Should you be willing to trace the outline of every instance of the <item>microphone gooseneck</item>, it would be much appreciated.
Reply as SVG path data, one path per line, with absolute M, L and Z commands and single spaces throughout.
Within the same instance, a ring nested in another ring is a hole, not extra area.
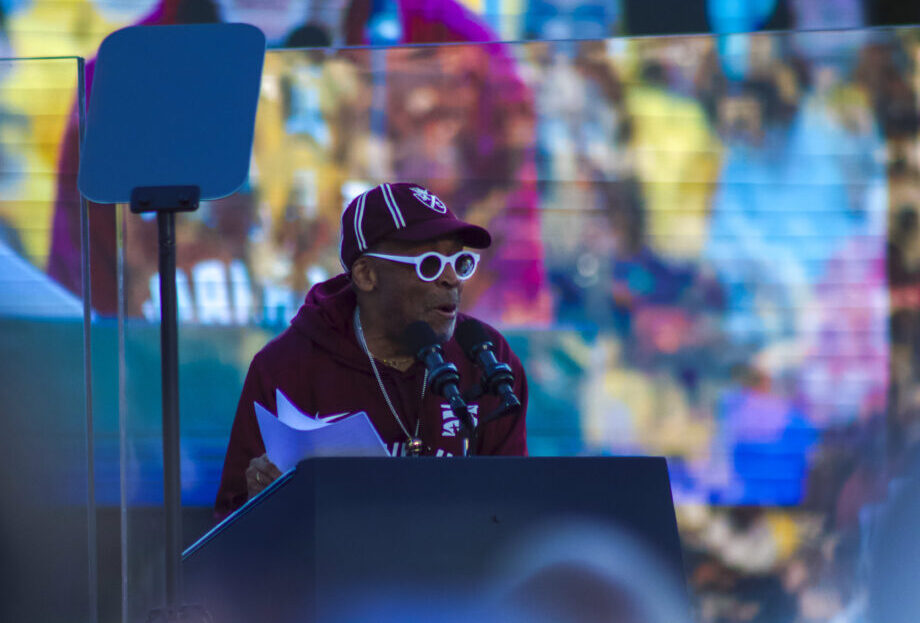
M 460 422 L 461 432 L 467 444 L 466 454 L 472 446 L 475 428 L 467 406 L 459 389 L 459 374 L 456 366 L 452 363 L 444 360 L 441 347 L 436 334 L 429 324 L 423 321 L 416 321 L 409 325 L 404 332 L 404 341 L 417 360 L 425 365 L 429 373 L 429 385 L 433 392 L 447 399 L 451 409 Z
M 450 392 L 450 385 L 457 386 L 459 382 L 459 374 L 455 365 L 444 360 L 440 344 L 436 335 L 430 325 L 423 321 L 416 321 L 407 327 L 404 334 L 404 340 L 413 355 L 426 366 L 429 372 L 429 383 L 432 390 L 445 398 L 449 398 L 446 392 Z
M 483 376 L 482 380 L 483 390 L 501 398 L 501 405 L 495 415 L 488 419 L 493 419 L 519 408 L 521 404 L 513 390 L 514 376 L 510 365 L 498 361 L 494 353 L 495 348 L 491 337 L 482 323 L 475 319 L 469 318 L 459 324 L 455 332 L 455 338 L 468 358 L 482 370 Z

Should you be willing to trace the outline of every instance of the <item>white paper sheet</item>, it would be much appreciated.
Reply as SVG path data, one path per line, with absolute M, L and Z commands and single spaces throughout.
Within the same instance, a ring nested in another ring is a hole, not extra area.
M 309 417 L 299 411 L 281 391 L 280 389 L 276 389 L 277 416 L 280 421 L 297 430 L 312 430 L 323 427 L 326 423 L 322 419 Z
M 302 413 L 281 393 L 277 392 L 279 416 L 275 416 L 259 403 L 253 404 L 268 458 L 283 472 L 289 471 L 301 460 L 313 457 L 346 456 L 389 456 L 388 451 L 364 411 L 348 415 L 338 414 L 314 419 Z

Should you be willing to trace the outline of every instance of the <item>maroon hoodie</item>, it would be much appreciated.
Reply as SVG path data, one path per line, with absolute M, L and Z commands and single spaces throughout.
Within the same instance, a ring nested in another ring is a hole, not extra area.
M 222 518 L 246 502 L 247 496 L 245 472 L 250 460 L 265 453 L 253 407 L 254 400 L 276 413 L 275 389 L 279 389 L 303 412 L 309 415 L 326 415 L 351 411 L 365 411 L 393 455 L 401 455 L 406 438 L 386 404 L 366 354 L 357 341 L 353 325 L 356 298 L 345 275 L 340 275 L 312 288 L 290 326 L 265 346 L 253 359 L 246 377 L 232 428 L 215 509 L 217 517 Z M 460 455 L 462 451 L 457 422 L 444 399 L 427 390 L 423 403 L 420 399 L 425 369 L 419 362 L 403 373 L 378 362 L 377 366 L 393 406 L 407 429 L 413 432 L 418 418 L 422 418 L 419 434 L 426 447 L 424 454 L 443 456 Z M 477 455 L 526 455 L 525 418 L 527 403 L 527 383 L 520 361 L 497 331 L 486 325 L 496 347 L 496 358 L 511 365 L 515 379 L 514 391 L 522 403 L 520 414 L 502 417 L 483 426 L 474 449 Z M 444 357 L 456 365 L 460 373 L 462 393 L 480 382 L 481 372 L 465 357 L 456 340 L 452 339 L 443 345 Z M 489 394 L 468 402 L 473 417 L 489 415 L 498 405 L 498 400 Z

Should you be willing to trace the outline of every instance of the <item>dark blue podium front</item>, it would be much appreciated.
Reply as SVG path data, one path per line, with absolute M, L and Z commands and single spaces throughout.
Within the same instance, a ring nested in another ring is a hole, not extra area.
M 632 536 L 657 555 L 678 582 L 683 583 L 680 546 L 665 459 L 655 457 L 542 458 L 478 457 L 470 458 L 330 458 L 305 460 L 203 537 L 183 554 L 184 602 L 202 605 L 221 623 L 261 621 L 335 621 L 337 610 L 360 595 L 384 595 L 413 587 L 416 593 L 478 595 L 500 552 L 528 532 L 552 522 L 575 520 L 610 526 Z

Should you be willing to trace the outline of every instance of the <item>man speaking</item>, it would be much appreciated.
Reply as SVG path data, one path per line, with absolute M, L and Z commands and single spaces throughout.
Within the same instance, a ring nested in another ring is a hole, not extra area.
M 340 257 L 345 272 L 312 288 L 290 326 L 258 352 L 250 366 L 235 415 L 215 508 L 219 518 L 231 513 L 281 474 L 266 454 L 253 408 L 254 401 L 276 412 L 275 392 L 279 388 L 302 412 L 320 416 L 365 410 L 392 455 L 454 456 L 463 454 L 462 424 L 455 408 L 429 385 L 429 368 L 420 361 L 407 332 L 423 322 L 431 327 L 447 364 L 457 366 L 459 389 L 467 399 L 461 418 L 469 414 L 472 424 L 502 410 L 509 396 L 520 401 L 520 407 L 479 426 L 471 451 L 478 455 L 527 455 L 525 419 L 527 403 L 527 384 L 522 365 L 500 333 L 458 313 L 464 282 L 474 274 L 480 256 L 468 248 L 483 249 L 492 243 L 487 230 L 460 220 L 431 191 L 410 183 L 380 184 L 352 200 L 342 214 Z M 491 342 L 495 362 L 506 363 L 501 390 L 474 396 L 496 366 L 483 365 L 480 344 Z M 460 322 L 477 330 L 467 331 L 479 344 L 459 344 L 453 333 Z

